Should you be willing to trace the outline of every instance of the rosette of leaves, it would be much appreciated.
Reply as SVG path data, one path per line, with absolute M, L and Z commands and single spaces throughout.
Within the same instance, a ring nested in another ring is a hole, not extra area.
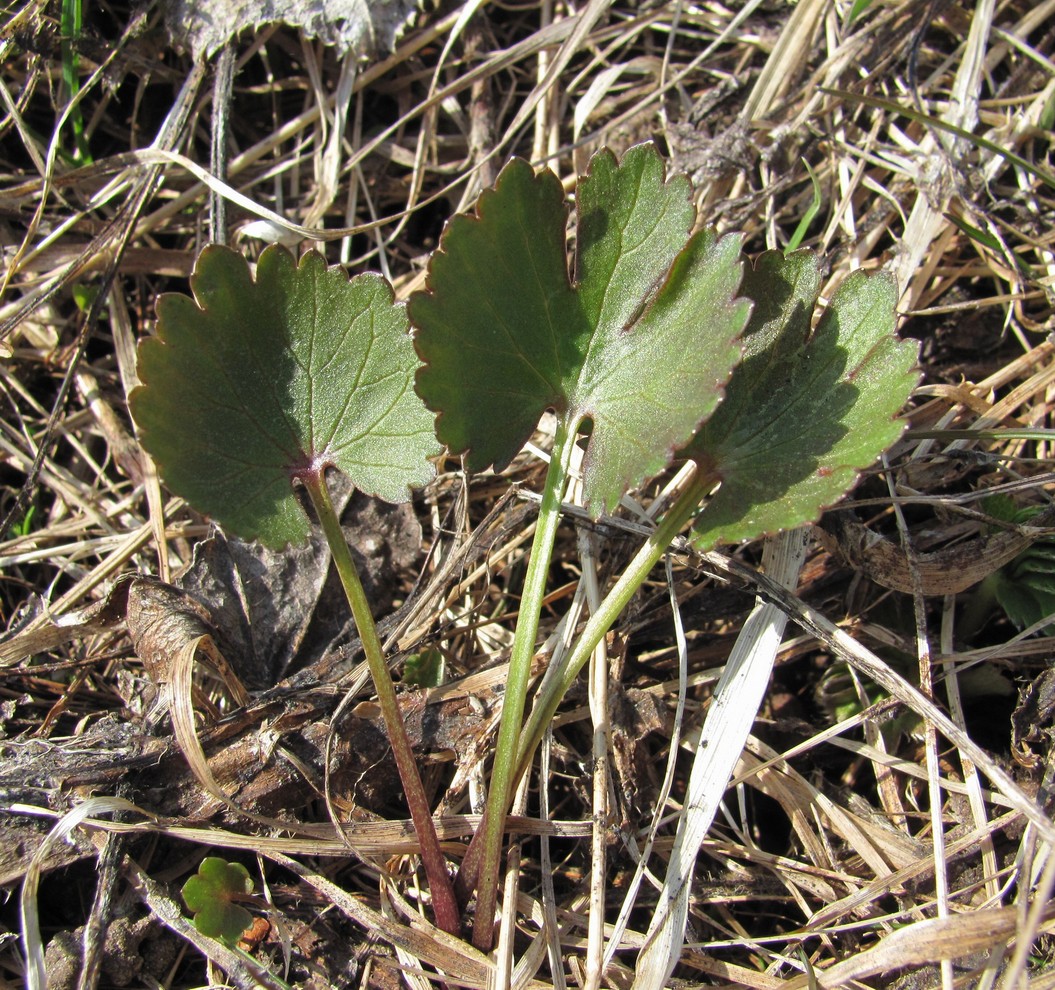
M 740 282 L 739 240 L 702 231 L 690 236 L 695 220 L 685 177 L 666 178 L 654 146 L 633 147 L 619 163 L 608 151 L 596 154 L 576 190 L 575 256 L 569 265 L 565 240 L 567 210 L 562 187 L 552 174 L 513 160 L 471 214 L 452 219 L 429 266 L 426 291 L 413 296 L 408 305 L 423 366 L 417 377 L 418 391 L 437 416 L 437 435 L 474 470 L 510 463 L 547 408 L 555 411 L 558 424 L 514 642 L 483 843 L 474 838 L 459 875 L 465 895 L 480 871 L 476 942 L 488 946 L 502 822 L 510 789 L 556 707 L 594 648 L 677 533 L 694 515 L 693 539 L 702 549 L 756 537 L 808 522 L 841 496 L 904 428 L 897 418 L 916 381 L 916 346 L 894 336 L 895 285 L 889 276 L 853 273 L 812 328 L 820 281 L 817 260 L 807 252 L 763 255 Z M 589 620 L 560 676 L 550 680 L 518 745 L 515 773 L 506 760 L 520 721 L 568 447 L 584 432 L 590 433 L 583 465 L 583 498 L 593 515 L 613 508 L 622 494 L 665 466 L 678 447 L 699 466 L 694 479 Z

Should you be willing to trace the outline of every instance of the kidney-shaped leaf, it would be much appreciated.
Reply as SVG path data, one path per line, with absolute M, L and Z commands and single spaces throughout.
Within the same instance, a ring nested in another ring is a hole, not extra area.
M 243 865 L 214 857 L 207 857 L 200 863 L 198 872 L 186 881 L 181 892 L 184 902 L 194 915 L 195 926 L 202 934 L 234 944 L 253 921 L 248 910 L 234 902 L 239 898 L 252 893 L 254 886 L 247 870 Z
M 305 539 L 310 525 L 293 492 L 292 481 L 336 466 L 362 491 L 389 501 L 406 501 L 411 487 L 428 482 L 434 470 L 427 458 L 438 452 L 431 416 L 412 389 L 417 363 L 404 307 L 395 303 L 390 285 L 379 275 L 361 275 L 349 280 L 340 268 L 328 268 L 320 255 L 309 251 L 298 265 L 285 249 L 270 246 L 260 257 L 254 281 L 245 258 L 230 249 L 210 245 L 200 254 L 191 281 L 194 299 L 174 293 L 159 297 L 157 335 L 140 343 L 137 369 L 142 383 L 130 396 L 130 407 L 142 438 L 170 489 L 241 537 L 278 547 Z
M 652 144 L 632 147 L 618 164 L 607 150 L 595 155 L 578 186 L 575 280 L 570 279 L 566 245 L 567 209 L 562 184 L 550 170 L 536 174 L 527 162 L 514 158 L 502 171 L 493 189 L 483 192 L 473 213 L 452 218 L 430 262 L 426 290 L 412 295 L 408 308 L 423 365 L 416 385 L 427 406 L 438 414 L 437 435 L 455 453 L 464 453 L 470 470 L 507 466 L 550 407 L 573 429 L 588 419 L 593 427 L 583 471 L 585 502 L 593 513 L 612 508 L 625 490 L 660 470 L 720 401 L 722 388 L 741 352 L 736 339 L 746 322 L 750 305 L 735 297 L 740 278 L 739 239 L 702 232 L 690 237 L 695 214 L 686 177 L 665 178 L 662 159 Z
M 698 518 L 692 536 L 701 549 L 794 527 L 814 519 L 853 485 L 859 471 L 868 466 L 899 437 L 904 425 L 897 418 L 919 377 L 914 370 L 918 345 L 894 336 L 896 285 L 890 275 L 854 272 L 839 287 L 811 336 L 810 326 L 820 284 L 816 258 L 806 250 L 785 257 L 778 252 L 765 253 L 745 275 L 741 290 L 755 305 L 743 339 L 747 352 L 727 387 L 725 400 L 684 451 L 704 470 L 721 478 L 721 487 Z

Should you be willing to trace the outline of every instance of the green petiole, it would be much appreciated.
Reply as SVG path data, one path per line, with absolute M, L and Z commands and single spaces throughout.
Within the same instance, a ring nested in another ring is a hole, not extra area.
M 568 476 L 568 467 L 577 432 L 560 421 L 557 427 L 529 561 L 516 628 L 484 818 L 473 843 L 482 842 L 479 858 L 479 884 L 465 883 L 464 871 L 474 871 L 475 857 L 467 857 L 458 879 L 462 889 L 478 887 L 478 896 L 473 933 L 473 944 L 486 951 L 491 948 L 504 827 L 514 785 L 517 753 L 546 582 L 560 516 L 560 506 Z
M 420 846 L 420 853 L 430 886 L 437 925 L 446 932 L 457 935 L 460 930 L 460 913 L 413 752 L 398 705 L 395 689 L 385 660 L 382 646 L 361 581 L 327 488 L 322 471 L 302 478 L 318 517 L 357 627 Z
M 499 805 L 493 783 L 498 774 L 499 756 L 495 759 L 495 770 L 484 819 L 464 858 L 458 881 L 459 888 L 464 894 L 477 885 L 479 892 L 474 940 L 479 947 L 490 947 L 498 873 L 498 859 L 509 796 L 530 765 L 536 750 L 561 701 L 600 642 L 674 540 L 696 512 L 699 505 L 716 483 L 714 475 L 697 473 L 689 483 L 590 618 L 564 662 L 560 677 L 552 678 L 533 706 L 527 723 L 520 732 L 512 773 L 504 770 L 506 757 L 502 754 L 504 801 Z M 531 560 L 542 559 L 541 553 L 536 557 L 545 512 L 547 524 L 552 511 L 555 520 L 560 505 L 546 507 L 547 496 L 557 489 L 550 487 L 551 478 L 559 475 L 561 487 L 566 479 L 566 469 L 560 467 L 557 459 L 558 447 L 555 443 Z M 530 637 L 523 639 L 531 649 L 522 646 L 519 621 L 513 650 L 527 656 L 523 673 L 525 689 L 534 645 L 540 609 L 531 608 L 534 616 Z M 499 738 L 498 754 L 503 752 L 501 730 L 508 722 L 513 727 L 508 686 Z M 529 594 L 526 584 L 522 601 L 521 616 L 528 610 Z M 518 729 L 522 721 L 524 701 L 521 696 L 516 716 Z M 554 538 L 547 536 L 542 546 L 552 548 Z M 493 873 L 485 873 L 490 854 Z M 513 659 L 510 660 L 510 682 L 513 677 Z M 551 557 L 545 553 L 546 568 Z M 486 919 L 486 928 L 481 927 L 481 919 Z M 485 903 L 485 893 L 493 892 Z M 491 850 L 485 843 L 491 837 Z

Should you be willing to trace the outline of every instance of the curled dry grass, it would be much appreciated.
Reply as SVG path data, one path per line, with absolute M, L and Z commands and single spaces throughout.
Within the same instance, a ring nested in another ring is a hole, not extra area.
M 950 580 L 993 550 L 977 506 L 981 493 L 1008 492 L 1020 506 L 1050 504 L 1050 439 L 1020 431 L 1047 426 L 1052 390 L 1053 3 L 848 2 L 585 4 L 577 12 L 547 1 L 428 10 L 391 54 L 357 65 L 283 27 L 265 29 L 204 66 L 171 49 L 155 9 L 98 8 L 78 40 L 79 117 L 61 86 L 63 50 L 54 8 L 34 1 L 4 14 L 0 208 L 3 239 L 0 608 L 11 630 L 40 629 L 101 599 L 121 573 L 177 574 L 208 527 L 165 491 L 135 441 L 125 410 L 137 337 L 149 332 L 157 293 L 183 289 L 197 249 L 218 236 L 257 252 L 253 221 L 268 220 L 293 241 L 312 239 L 331 260 L 382 271 L 409 292 L 449 213 L 467 207 L 511 152 L 554 167 L 569 187 L 593 149 L 656 138 L 696 183 L 702 221 L 746 232 L 749 251 L 785 246 L 819 194 L 803 243 L 825 253 L 833 283 L 852 268 L 889 266 L 899 277 L 903 333 L 921 340 L 924 377 L 909 415 L 914 430 L 855 493 L 856 518 L 887 539 L 891 564 L 814 548 L 786 609 L 803 623 L 782 649 L 771 689 L 719 818 L 700 850 L 677 979 L 713 986 L 1026 986 L 1050 986 L 1047 904 L 1053 883 L 1046 667 L 1052 646 L 1041 624 L 1026 638 Z M 478 986 L 502 977 L 494 961 L 432 931 L 420 917 L 406 825 L 363 813 L 354 786 L 281 814 L 258 812 L 218 778 L 226 724 L 248 709 L 222 675 L 173 697 L 175 735 L 196 769 L 181 818 L 166 815 L 138 765 L 80 783 L 77 740 L 137 733 L 148 765 L 175 750 L 171 730 L 134 714 L 145 675 L 120 622 L 5 654 L 0 674 L 0 752 L 24 779 L 4 778 L 5 804 L 91 816 L 80 847 L 39 847 L 26 813 L 4 813 L 6 885 L 43 870 L 40 922 L 47 937 L 86 922 L 89 955 L 115 983 L 112 916 L 155 924 L 127 955 L 163 986 L 195 986 L 221 966 L 236 985 L 431 984 Z M 691 749 L 713 684 L 751 601 L 757 546 L 725 558 L 675 555 L 668 579 L 685 633 L 682 690 L 667 588 L 660 573 L 610 641 L 613 673 L 565 704 L 521 808 L 515 985 L 629 985 L 661 884 Z M 392 635 L 399 650 L 440 647 L 456 680 L 444 700 L 493 716 L 531 521 L 530 506 L 500 497 L 510 481 L 537 482 L 539 458 L 529 449 L 504 479 L 461 479 L 452 462 L 418 508 L 431 554 L 422 585 L 408 567 L 395 594 L 418 603 Z M 204 845 L 253 862 L 272 933 L 245 959 L 197 935 L 174 896 Z M 489 722 L 483 719 L 453 765 L 432 769 L 444 840 L 456 857 L 472 827 Z M 554 573 L 553 621 L 591 568 L 569 537 Z M 0 940 L 0 980 L 13 985 L 23 968 L 16 941 Z M 642 844 L 652 844 L 647 879 L 623 901 Z M 626 538 L 610 528 L 600 552 L 618 560 Z M 123 804 L 84 805 L 89 793 L 127 797 L 138 810 Z M 345 708 L 366 701 L 368 691 L 353 677 Z M 611 774 L 610 787 L 592 787 L 588 767 Z M 670 788 L 660 800 L 662 769 L 672 755 Z M 254 723 L 282 735 L 263 708 Z M 5 908 L 7 932 L 22 923 Z

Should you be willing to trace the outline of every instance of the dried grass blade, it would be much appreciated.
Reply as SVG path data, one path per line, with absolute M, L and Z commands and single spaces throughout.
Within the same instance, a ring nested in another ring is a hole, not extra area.
M 614 925 L 604 960 L 605 968 L 610 965 L 627 929 L 641 883 L 647 870 L 649 858 L 661 823 L 668 798 L 674 782 L 683 724 L 687 691 L 688 657 L 688 648 L 677 600 L 672 567 L 668 556 L 666 563 L 666 578 L 671 604 L 678 658 L 678 693 L 666 768 L 656 801 L 653 817 L 631 881 Z
M 1046 840 L 1055 844 L 1055 825 L 1044 811 L 997 762 L 916 688 L 895 672 L 874 653 L 769 577 L 736 560 L 717 553 L 701 555 L 720 573 L 730 574 L 761 590 L 767 599 L 777 602 L 800 627 L 816 637 L 839 658 L 845 660 L 916 714 L 933 721 L 937 729 L 978 767 L 1003 795 L 1008 805 L 1027 817 Z
M 570 61 L 583 45 L 592 29 L 611 5 L 612 0 L 592 0 L 576 15 L 573 29 L 557 54 L 549 64 L 543 78 L 534 88 L 529 96 L 521 105 L 513 121 L 508 127 L 500 144 L 504 145 L 509 138 L 528 120 L 538 104 L 553 87 L 559 84 L 560 78 Z
M 440 930 L 423 919 L 410 926 L 401 925 L 346 892 L 331 881 L 298 862 L 284 855 L 265 851 L 268 858 L 299 876 L 317 890 L 343 913 L 368 932 L 376 933 L 423 962 L 438 968 L 453 980 L 466 986 L 484 988 L 495 964 L 486 956 L 466 943 Z
M 952 959 L 992 948 L 1005 942 L 1014 935 L 1018 919 L 1017 909 L 1013 907 L 973 911 L 941 919 L 930 919 L 903 927 L 887 935 L 878 945 L 817 974 L 817 983 L 822 988 L 840 987 L 853 980 L 863 979 L 885 972 Z M 1055 910 L 1049 906 L 1045 916 L 1050 920 Z
M 788 618 L 778 606 L 760 601 L 745 623 L 718 684 L 701 733 L 687 791 L 683 814 L 678 826 L 662 892 L 647 934 L 647 943 L 638 960 L 634 990 L 662 990 L 679 959 L 687 920 L 689 887 L 698 849 L 710 826 L 747 739 L 766 688 Z M 794 585 L 805 558 L 807 534 L 801 529 L 767 540 L 763 558 L 768 573 L 781 585 Z
M 796 76 L 798 69 L 804 65 L 810 54 L 814 35 L 829 5 L 826 0 L 804 0 L 795 6 L 780 35 L 744 107 L 743 118 L 748 121 L 766 115 L 787 91 Z
M 929 875 L 933 864 L 930 855 L 924 855 L 894 872 L 877 878 L 867 885 L 840 900 L 823 907 L 810 918 L 806 928 L 810 931 L 820 931 L 858 912 L 865 911 L 879 898 L 909 883 Z M 970 831 L 960 838 L 947 844 L 947 853 L 951 858 L 973 849 L 988 837 L 1011 825 L 1019 816 L 1017 812 L 1008 812 L 981 828 Z
M 26 983 L 28 990 L 46 990 L 47 978 L 44 962 L 44 949 L 40 931 L 37 897 L 41 873 L 49 851 L 56 842 L 64 839 L 88 817 L 101 814 L 110 814 L 120 811 L 134 811 L 138 814 L 143 813 L 131 803 L 121 798 L 98 797 L 89 799 L 63 816 L 54 826 L 34 853 L 24 878 L 20 900 L 22 939 L 26 970 Z
M 194 775 L 207 792 L 237 814 L 267 827 L 296 830 L 297 824 L 257 814 L 241 806 L 224 792 L 212 772 L 197 734 L 194 715 L 192 673 L 200 650 L 214 668 L 222 671 L 227 665 L 209 634 L 204 634 L 185 643 L 173 659 L 171 675 L 171 719 L 174 736 Z

